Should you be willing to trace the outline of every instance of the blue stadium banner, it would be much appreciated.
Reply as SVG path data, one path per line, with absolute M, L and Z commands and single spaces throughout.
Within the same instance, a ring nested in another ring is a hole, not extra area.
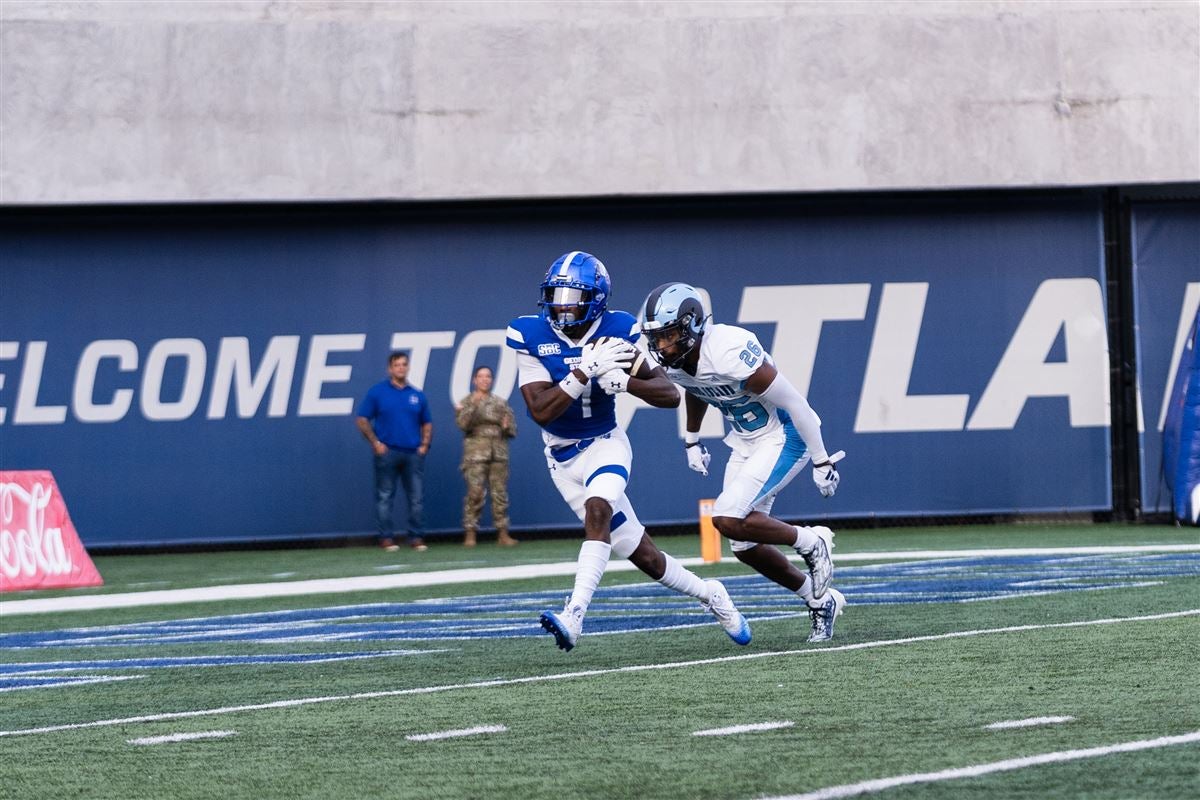
M 1170 395 L 1187 337 L 1200 306 L 1200 203 L 1145 202 L 1134 204 L 1132 213 L 1133 271 L 1136 307 L 1138 384 L 1140 400 L 1139 430 L 1141 442 L 1141 499 L 1143 511 L 1164 513 L 1172 511 L 1172 497 L 1164 476 L 1162 437 Z
M 652 287 L 673 279 L 704 288 L 716 320 L 751 328 L 820 414 L 829 450 L 846 449 L 840 492 L 823 500 L 805 472 L 776 499 L 776 514 L 795 519 L 1110 509 L 1109 381 L 1099 196 L 1093 192 L 1006 199 L 886 200 L 837 207 L 781 202 L 475 210 L 333 209 L 177 209 L 65 214 L 37 224 L 5 224 L 0 241 L 4 288 L 0 304 L 0 468 L 52 470 L 69 498 L 80 535 L 89 547 L 280 539 L 367 533 L 374 528 L 371 452 L 352 422 L 356 402 L 384 374 L 390 349 L 412 352 L 411 380 L 429 395 L 436 435 L 426 466 L 426 522 L 431 531 L 458 532 L 463 490 L 452 404 L 468 392 L 471 370 L 481 362 L 496 367 L 496 390 L 517 408 L 520 431 L 512 450 L 511 511 L 515 529 L 574 527 L 577 523 L 548 479 L 538 427 L 526 416 L 503 331 L 515 315 L 535 313 L 539 282 L 552 260 L 567 250 L 586 249 L 605 261 L 613 278 L 612 307 L 635 312 Z M 622 398 L 620 413 L 635 448 L 630 494 L 643 522 L 696 521 L 697 500 L 719 494 L 720 470 L 707 479 L 688 470 L 681 445 L 682 415 Z M 719 465 L 727 454 L 715 414 L 703 432 Z M 1164 366 L 1143 398 L 1155 409 L 1166 379 Z M 1163 316 L 1166 330 L 1180 317 L 1179 287 Z

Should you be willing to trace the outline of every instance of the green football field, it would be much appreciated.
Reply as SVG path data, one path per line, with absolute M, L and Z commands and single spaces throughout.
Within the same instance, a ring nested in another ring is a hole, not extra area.
M 851 602 L 830 643 L 806 645 L 809 621 L 793 597 L 732 562 L 696 567 L 704 577 L 721 577 L 754 629 L 750 646 L 735 646 L 692 600 L 674 595 L 634 572 L 612 570 L 604 578 L 577 648 L 564 654 L 536 624 L 539 611 L 561 607 L 578 542 L 538 540 L 513 549 L 435 544 L 426 553 L 387 553 L 367 547 L 96 557 L 105 588 L 3 596 L 0 608 L 0 798 L 725 798 L 877 796 L 887 798 L 1184 798 L 1200 796 L 1200 541 L 1195 530 L 1148 526 L 1021 526 L 844 531 L 838 535 L 836 583 Z M 27 600 L 81 601 L 149 605 L 28 613 Z M 681 558 L 698 556 L 697 537 L 665 537 L 659 545 Z M 360 590 L 368 576 L 394 576 L 389 588 Z M 227 597 L 248 584 L 263 596 Z M 276 589 L 300 586 L 313 592 L 278 596 Z

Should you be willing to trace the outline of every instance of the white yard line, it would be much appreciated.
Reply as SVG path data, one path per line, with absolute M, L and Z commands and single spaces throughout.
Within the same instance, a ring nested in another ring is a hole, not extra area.
M 406 735 L 405 739 L 411 741 L 429 741 L 491 733 L 507 732 L 507 727 L 503 725 L 486 725 L 463 729 L 451 730 L 432 733 Z
M 1127 742 L 1085 749 L 1054 752 L 933 772 L 908 774 L 824 788 L 813 792 L 769 798 L 763 800 L 832 800 L 875 793 L 900 786 L 976 777 L 993 773 L 1016 770 L 1039 765 L 1070 761 L 1200 742 L 1200 731 L 1194 731 L 1186 734 Z
M 791 721 L 780 721 L 776 722 L 769 722 L 746 724 L 721 728 L 696 731 L 691 734 L 694 736 L 721 736 L 752 732 L 756 732 L 780 729 L 793 727 L 795 723 Z
M 709 665 L 783 656 L 822 656 L 842 652 L 1004 633 L 1022 633 L 1037 630 L 1083 627 L 1125 623 L 1138 623 L 1200 615 L 1200 608 L 1191 610 L 1122 618 L 1110 618 L 960 631 L 934 635 L 865 642 L 848 645 L 755 653 L 678 662 L 638 665 L 457 684 L 358 693 L 343 695 L 301 698 L 256 704 L 165 713 L 23 729 L 0 731 L 0 737 L 40 734 L 62 731 L 246 712 L 337 702 L 429 694 L 470 689 L 481 689 L 628 673 Z
M 184 589 L 123 593 L 76 595 L 42 599 L 4 600 L 0 603 L 0 613 L 4 616 L 65 611 L 73 611 L 320 594 L 340 594 L 363 591 L 512 580 L 549 576 L 573 576 L 578 568 L 575 561 L 544 564 L 530 564 L 500 567 L 441 570 L 400 575 L 380 575 L 281 582 L 225 585 Z M 1200 544 L 1176 544 L 1170 545 L 1062 547 L 1058 548 L 1004 548 L 951 550 L 890 551 L 838 554 L 833 558 L 837 563 L 1038 555 L 1200 552 Z M 637 569 L 630 561 L 612 560 L 605 572 L 631 572 Z M 699 566 L 705 563 L 699 558 L 679 559 L 686 566 Z M 726 557 L 721 563 L 738 563 L 734 557 Z
M 997 722 L 986 725 L 984 728 L 990 730 L 1001 730 L 1021 728 L 1055 724 L 1059 724 L 1072 721 L 1076 718 L 1072 716 L 1046 716 L 1019 720 L 1013 720 Z
M 204 739 L 223 738 L 236 735 L 236 731 L 210 731 L 206 732 L 182 733 L 134 739 L 127 740 L 129 744 L 138 745 L 152 745 Z

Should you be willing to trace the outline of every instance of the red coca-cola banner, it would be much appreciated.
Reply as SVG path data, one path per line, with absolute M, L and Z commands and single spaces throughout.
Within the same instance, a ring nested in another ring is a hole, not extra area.
M 41 471 L 0 471 L 0 592 L 102 585 L 103 581 L 81 542 L 68 514 L 65 503 L 51 472 Z

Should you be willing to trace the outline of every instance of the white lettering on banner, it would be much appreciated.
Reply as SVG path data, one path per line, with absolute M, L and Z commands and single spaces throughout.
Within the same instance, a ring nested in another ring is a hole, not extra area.
M 314 335 L 311 341 L 303 384 L 297 412 L 298 416 L 333 416 L 348 415 L 353 411 L 354 401 L 353 397 L 321 398 L 322 386 L 327 383 L 347 383 L 350 378 L 352 368 L 348 365 L 327 365 L 327 359 L 330 352 L 352 352 L 364 350 L 366 334 L 337 334 L 333 335 Z
M 435 331 L 433 332 L 394 332 L 391 339 L 391 351 L 402 350 L 410 352 L 410 368 L 407 381 L 418 388 L 423 388 L 432 350 L 452 347 L 456 337 L 456 331 Z
M 744 288 L 737 319 L 739 323 L 776 323 L 775 346 L 769 349 L 777 367 L 802 394 L 808 395 L 822 326 L 825 321 L 857 321 L 865 318 L 871 284 L 824 284 L 820 285 L 757 286 Z
M 1072 427 L 1108 426 L 1108 363 L 1102 290 L 1096 279 L 1047 279 L 1037 289 L 981 396 L 965 425 L 968 430 L 1012 429 L 1030 397 L 1066 397 Z M 939 431 L 962 430 L 973 394 L 909 394 L 909 385 L 919 349 L 929 285 L 925 283 L 884 283 L 856 409 L 856 432 Z M 139 347 L 128 339 L 102 339 L 87 344 L 79 358 L 69 396 L 74 417 L 84 423 L 116 422 L 128 416 L 137 390 L 140 410 L 149 421 L 182 420 L 195 414 L 201 402 L 209 358 L 199 338 L 164 339 L 149 346 L 138 387 L 103 390 L 102 375 L 138 372 Z M 768 347 L 780 371 L 802 391 L 808 394 L 820 339 L 846 329 L 823 330 L 826 321 L 857 322 L 866 321 L 871 285 L 858 283 L 805 286 L 753 286 L 743 290 L 738 323 L 773 323 L 776 330 Z M 300 335 L 271 336 L 257 364 L 251 356 L 252 342 L 241 335 L 222 338 L 214 359 L 207 418 L 225 419 L 234 392 L 238 418 L 258 416 L 265 402 L 267 417 L 286 416 L 299 362 Z M 331 384 L 348 384 L 352 366 L 330 362 L 331 354 L 363 351 L 366 333 L 311 335 L 296 408 L 297 416 L 348 416 L 354 412 L 354 396 L 322 397 Z M 38 405 L 47 352 L 46 341 L 0 341 L 0 364 L 24 356 L 13 414 L 0 405 L 0 424 L 60 424 L 66 420 L 67 405 Z M 495 389 L 498 396 L 510 398 L 517 378 L 515 353 L 503 346 L 504 330 L 485 329 L 463 332 L 449 375 L 451 400 L 461 398 L 470 388 L 470 373 L 484 348 L 499 348 Z M 456 331 L 392 332 L 390 348 L 411 352 L 410 383 L 422 388 L 435 351 L 455 347 Z M 182 383 L 177 400 L 165 402 L 167 366 L 172 359 L 184 358 Z M 1186 336 L 1187 323 L 1200 301 L 1200 284 L 1191 283 L 1185 300 L 1176 349 Z M 645 404 L 626 393 L 617 398 L 618 421 L 625 427 Z M 1061 330 L 1065 333 L 1066 359 L 1060 362 L 1045 362 Z M 718 415 L 708 414 L 701 431 L 703 436 L 720 436 L 724 428 Z M 0 391 L 15 382 L 0 372 Z M 677 419 L 682 433 L 686 413 L 681 406 Z M 383 373 L 384 353 L 379 354 L 379 372 Z
M 207 355 L 204 344 L 200 340 L 192 338 L 162 339 L 154 345 L 147 357 L 139 399 L 142 412 L 147 419 L 157 421 L 178 421 L 190 417 L 199 405 L 206 371 Z M 178 401 L 164 402 L 162 398 L 163 383 L 167 361 L 176 357 L 185 359 L 184 383 Z
M 22 374 L 17 396 L 17 406 L 14 418 L 14 424 L 60 424 L 66 420 L 66 406 L 38 406 L 37 403 L 47 344 L 45 341 L 30 341 L 26 347 L 25 364 Z
M 495 373 L 492 391 L 497 396 L 507 400 L 511 395 L 517 376 L 516 352 L 505 346 L 506 336 L 506 329 L 471 331 L 462 338 L 455 356 L 451 373 L 449 392 L 451 403 L 456 404 L 473 391 L 471 382 L 479 350 L 485 347 L 494 347 L 498 349 L 499 357 L 498 367 Z
M 1012 429 L 1030 397 L 1067 397 L 1071 427 L 1107 426 L 1109 422 L 1109 391 L 1108 354 L 1103 296 L 1099 283 L 1093 278 L 1047 279 L 1038 288 L 967 425 L 968 430 Z M 1061 330 L 1065 333 L 1066 361 L 1048 364 L 1045 359 Z
M 267 417 L 281 417 L 286 414 L 300 343 L 300 336 L 275 336 L 270 339 L 257 371 L 252 378 L 249 340 L 245 337 L 226 337 L 221 339 L 210 394 L 207 419 L 225 418 L 230 394 L 236 388 L 238 417 L 244 419 L 254 417 L 270 384 L 272 388 Z
M 965 394 L 928 395 L 908 395 L 929 283 L 884 283 L 854 428 L 854 432 L 962 430 L 970 397 Z
M 15 360 L 19 353 L 19 342 L 8 341 L 0 342 L 0 360 Z M 7 414 L 7 408 L 0 407 L 0 425 L 5 422 Z M 0 372 L 0 391 L 4 386 L 6 376 Z
M 30 493 L 16 483 L 0 483 L 0 572 L 11 579 L 23 573 L 29 578 L 40 572 L 49 575 L 69 574 L 73 565 L 63 542 L 61 528 L 45 529 L 45 511 L 51 499 L 51 488 L 35 482 Z M 17 510 L 18 503 L 23 504 L 25 513 L 23 519 L 18 518 Z M 14 531 L 13 527 L 25 524 Z
M 117 389 L 108 403 L 96 403 L 94 395 L 95 382 L 100 362 L 105 359 L 116 359 L 118 371 L 129 372 L 136 370 L 138 365 L 138 351 L 134 342 L 125 339 L 95 340 L 85 348 L 77 367 L 73 394 L 72 409 L 75 416 L 79 421 L 87 423 L 99 423 L 114 422 L 124 418 L 131 406 L 134 392 L 131 388 Z
M 1200 308 L 1200 282 L 1193 282 L 1187 284 L 1183 303 L 1177 328 L 1177 333 L 1173 347 L 1170 367 L 1168 371 L 1166 385 L 1164 390 L 1162 406 L 1157 425 L 1157 430 L 1161 432 L 1164 428 L 1175 378 L 1188 334 Z M 1141 417 L 1139 413 L 1139 430 L 1141 430 Z M 1139 392 L 1139 411 L 1140 413 L 1140 390 Z

